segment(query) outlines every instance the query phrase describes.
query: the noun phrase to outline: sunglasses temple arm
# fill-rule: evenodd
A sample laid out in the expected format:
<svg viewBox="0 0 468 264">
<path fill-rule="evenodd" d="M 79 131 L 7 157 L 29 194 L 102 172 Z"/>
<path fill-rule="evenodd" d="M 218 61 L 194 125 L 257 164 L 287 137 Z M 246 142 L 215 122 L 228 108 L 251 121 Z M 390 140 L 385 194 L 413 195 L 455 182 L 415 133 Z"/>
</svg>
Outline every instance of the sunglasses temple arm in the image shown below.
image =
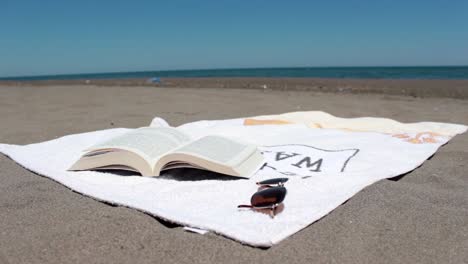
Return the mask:
<svg viewBox="0 0 468 264">
<path fill-rule="evenodd" d="M 267 209 L 270 209 L 270 213 L 269 214 L 271 218 L 275 218 L 274 217 L 276 213 L 276 210 L 277 206 L 275 205 Z M 237 208 L 255 208 L 254 206 L 250 205 L 238 205 Z M 263 208 L 266 209 L 268 208 Z"/>
</svg>

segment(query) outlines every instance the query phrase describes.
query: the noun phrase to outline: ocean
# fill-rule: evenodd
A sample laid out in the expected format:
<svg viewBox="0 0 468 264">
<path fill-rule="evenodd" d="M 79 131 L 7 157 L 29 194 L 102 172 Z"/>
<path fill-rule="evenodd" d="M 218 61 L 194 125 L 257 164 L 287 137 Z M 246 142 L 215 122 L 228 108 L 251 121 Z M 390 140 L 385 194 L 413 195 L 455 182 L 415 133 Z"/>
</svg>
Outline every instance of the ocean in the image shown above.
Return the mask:
<svg viewBox="0 0 468 264">
<path fill-rule="evenodd" d="M 99 73 L 75 74 L 33 76 L 6 77 L 0 78 L 0 80 L 63 80 L 86 79 L 107 79 L 130 78 L 170 77 L 179 78 L 210 77 L 254 77 L 299 78 L 346 78 L 369 79 L 468 79 L 468 66 L 432 66 L 430 67 L 300 67 L 278 68 L 253 68 L 231 69 L 214 69 L 192 70 L 175 70 L 153 71 L 129 72 Z"/>
</svg>

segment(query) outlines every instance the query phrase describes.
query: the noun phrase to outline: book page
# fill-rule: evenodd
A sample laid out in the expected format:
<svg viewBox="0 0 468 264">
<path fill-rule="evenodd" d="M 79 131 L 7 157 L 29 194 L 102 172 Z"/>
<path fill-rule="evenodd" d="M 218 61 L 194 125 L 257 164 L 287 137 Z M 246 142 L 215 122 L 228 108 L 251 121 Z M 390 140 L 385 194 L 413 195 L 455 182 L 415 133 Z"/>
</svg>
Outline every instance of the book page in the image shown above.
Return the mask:
<svg viewBox="0 0 468 264">
<path fill-rule="evenodd" d="M 190 137 L 179 131 L 174 128 L 161 127 L 157 128 L 145 127 L 144 128 L 140 128 L 118 137 L 111 139 L 110 140 L 96 145 L 91 148 L 91 150 L 108 149 L 116 148 L 123 149 L 135 152 L 141 155 L 149 161 L 152 161 L 163 154 L 182 145 L 190 141 Z"/>
<path fill-rule="evenodd" d="M 192 154 L 206 158 L 221 164 L 232 165 L 237 165 L 238 162 L 242 162 L 246 157 L 252 153 L 255 147 L 250 145 L 241 143 L 230 139 L 218 136 L 206 136 L 188 144 L 174 151 L 178 153 L 185 153 Z"/>
</svg>

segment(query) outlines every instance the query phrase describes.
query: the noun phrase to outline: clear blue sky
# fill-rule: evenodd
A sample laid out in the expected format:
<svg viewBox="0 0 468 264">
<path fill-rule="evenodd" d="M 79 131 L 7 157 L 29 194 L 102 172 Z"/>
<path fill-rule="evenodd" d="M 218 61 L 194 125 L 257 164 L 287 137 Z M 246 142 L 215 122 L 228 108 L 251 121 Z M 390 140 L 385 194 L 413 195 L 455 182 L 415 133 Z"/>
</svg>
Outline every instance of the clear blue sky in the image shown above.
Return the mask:
<svg viewBox="0 0 468 264">
<path fill-rule="evenodd" d="M 419 1 L 402 0 L 386 1 L 361 0 L 303 1 L 248 0 L 153 1 L 55 0 L 0 0 L 0 77 L 30 75 L 76 73 L 206 68 L 318 66 L 468 65 L 468 1 L 448 0 L 435 1 L 431 0 Z"/>
</svg>

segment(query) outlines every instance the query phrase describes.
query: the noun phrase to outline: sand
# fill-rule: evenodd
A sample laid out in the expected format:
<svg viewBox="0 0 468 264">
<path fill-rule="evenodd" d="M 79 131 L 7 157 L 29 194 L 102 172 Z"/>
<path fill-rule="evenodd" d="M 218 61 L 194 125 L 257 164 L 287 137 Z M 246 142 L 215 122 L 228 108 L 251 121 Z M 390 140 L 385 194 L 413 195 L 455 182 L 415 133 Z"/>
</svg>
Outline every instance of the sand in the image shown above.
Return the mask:
<svg viewBox="0 0 468 264">
<path fill-rule="evenodd" d="M 366 188 L 325 217 L 268 250 L 249 247 L 215 234 L 199 235 L 183 231 L 181 227 L 175 226 L 129 208 L 111 206 L 78 194 L 55 182 L 26 170 L 0 154 L 0 263 L 251 263 L 464 263 L 468 258 L 468 133 L 456 137 L 416 170 L 396 179 L 381 181 Z M 107 86 L 50 84 L 36 85 L 25 83 L 0 85 L 0 143 L 25 144 L 52 139 L 68 134 L 117 127 L 137 127 L 147 125 L 154 116 L 161 116 L 174 125 L 202 119 L 218 119 L 306 110 L 322 110 L 341 117 L 377 116 L 392 118 L 402 122 L 435 121 L 468 124 L 468 100 L 439 97 L 432 91 L 436 95 L 426 98 L 381 94 L 327 93 L 309 91 L 264 89 L 237 89 Z"/>
<path fill-rule="evenodd" d="M 468 99 L 468 80 L 451 80 L 383 79 L 337 79 L 315 78 L 260 78 L 256 77 L 246 78 L 237 78 L 232 77 L 228 78 L 162 78 L 160 84 L 150 83 L 146 78 L 134 79 L 125 79 L 57 80 L 33 81 L 0 81 L 0 85 L 17 86 L 26 86 L 30 85 L 39 86 L 62 85 L 88 85 L 111 86 L 136 86 L 182 88 L 223 88 L 269 90 L 298 91 L 327 92 L 337 93 L 370 94 L 405 95 L 415 97 L 445 97 L 461 99 Z"/>
</svg>

